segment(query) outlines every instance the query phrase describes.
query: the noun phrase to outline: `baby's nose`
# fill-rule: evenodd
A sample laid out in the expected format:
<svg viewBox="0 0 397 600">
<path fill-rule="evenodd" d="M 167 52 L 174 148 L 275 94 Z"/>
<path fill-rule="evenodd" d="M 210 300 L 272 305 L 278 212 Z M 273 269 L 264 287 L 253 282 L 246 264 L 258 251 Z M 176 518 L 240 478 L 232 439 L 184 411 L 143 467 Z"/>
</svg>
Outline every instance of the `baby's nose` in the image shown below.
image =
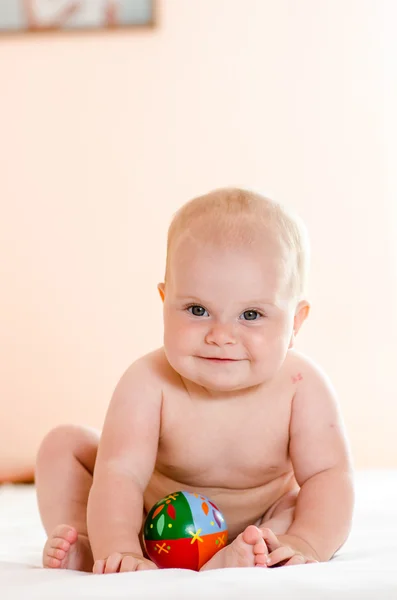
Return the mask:
<svg viewBox="0 0 397 600">
<path fill-rule="evenodd" d="M 208 344 L 211 344 L 221 346 L 228 344 L 237 344 L 236 336 L 233 327 L 229 325 L 217 324 L 213 325 L 206 335 L 205 340 Z"/>
</svg>

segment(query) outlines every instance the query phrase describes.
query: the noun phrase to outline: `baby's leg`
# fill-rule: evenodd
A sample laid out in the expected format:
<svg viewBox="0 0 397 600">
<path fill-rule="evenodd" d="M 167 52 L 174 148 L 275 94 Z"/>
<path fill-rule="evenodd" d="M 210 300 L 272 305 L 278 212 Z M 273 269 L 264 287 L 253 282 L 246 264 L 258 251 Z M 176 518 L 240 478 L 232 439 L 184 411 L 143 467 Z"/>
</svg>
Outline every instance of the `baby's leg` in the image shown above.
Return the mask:
<svg viewBox="0 0 397 600">
<path fill-rule="evenodd" d="M 70 425 L 65 425 L 52 430 L 44 439 L 38 452 L 35 477 L 39 510 L 48 538 L 43 553 L 43 566 L 53 568 L 64 568 L 91 571 L 93 566 L 93 559 L 88 539 L 86 517 L 88 496 L 90 490 L 100 434 L 94 430 Z"/>
<path fill-rule="evenodd" d="M 285 494 L 272 506 L 266 512 L 258 525 L 259 529 L 263 530 L 267 528 L 272 530 L 277 535 L 281 535 L 285 534 L 293 522 L 297 497 L 299 490 L 295 490 Z"/>
<path fill-rule="evenodd" d="M 201 570 L 206 570 L 230 567 L 235 567 L 266 566 L 267 549 L 261 534 L 262 530 L 269 528 L 277 535 L 281 535 L 286 533 L 293 521 L 297 495 L 299 491 L 295 490 L 287 493 L 278 500 L 265 514 L 257 526 L 250 525 L 228 546 L 222 549 L 218 552 L 203 566 Z"/>
</svg>

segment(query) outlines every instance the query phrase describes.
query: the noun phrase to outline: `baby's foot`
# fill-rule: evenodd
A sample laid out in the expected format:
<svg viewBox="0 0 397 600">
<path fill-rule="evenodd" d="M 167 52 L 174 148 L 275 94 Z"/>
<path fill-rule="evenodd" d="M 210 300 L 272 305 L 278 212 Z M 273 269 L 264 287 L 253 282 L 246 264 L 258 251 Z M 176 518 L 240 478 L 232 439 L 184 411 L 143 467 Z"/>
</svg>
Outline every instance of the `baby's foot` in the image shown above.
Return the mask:
<svg viewBox="0 0 397 600">
<path fill-rule="evenodd" d="M 205 570 L 232 567 L 243 567 L 266 566 L 267 549 L 260 530 L 256 526 L 250 525 L 229 545 L 218 552 L 203 566 L 201 570 Z"/>
<path fill-rule="evenodd" d="M 79 535 L 74 527 L 66 525 L 59 525 L 54 529 L 52 533 L 48 538 L 43 551 L 43 566 L 47 568 L 68 569 L 92 572 L 93 562 L 92 554 L 87 536 Z"/>
</svg>

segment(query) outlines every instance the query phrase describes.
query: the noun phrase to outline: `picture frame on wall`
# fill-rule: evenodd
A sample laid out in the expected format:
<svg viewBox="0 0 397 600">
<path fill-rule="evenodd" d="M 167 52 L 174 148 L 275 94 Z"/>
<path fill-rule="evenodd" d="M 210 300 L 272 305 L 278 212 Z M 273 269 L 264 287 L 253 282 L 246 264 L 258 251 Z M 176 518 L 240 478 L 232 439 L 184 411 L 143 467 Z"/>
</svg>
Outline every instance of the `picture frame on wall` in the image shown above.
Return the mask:
<svg viewBox="0 0 397 600">
<path fill-rule="evenodd" d="M 52 31 L 86 31 L 122 29 L 134 27 L 151 27 L 155 25 L 155 0 L 0 0 L 0 34 L 13 33 L 32 33 Z"/>
</svg>

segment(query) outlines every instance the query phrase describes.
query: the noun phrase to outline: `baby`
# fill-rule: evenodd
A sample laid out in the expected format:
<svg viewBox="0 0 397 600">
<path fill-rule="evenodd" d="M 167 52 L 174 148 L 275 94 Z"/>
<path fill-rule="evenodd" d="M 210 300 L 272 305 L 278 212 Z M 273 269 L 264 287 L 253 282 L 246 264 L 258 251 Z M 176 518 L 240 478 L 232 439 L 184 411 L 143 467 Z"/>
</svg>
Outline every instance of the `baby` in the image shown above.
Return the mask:
<svg viewBox="0 0 397 600">
<path fill-rule="evenodd" d="M 36 476 L 39 509 L 48 537 L 43 553 L 43 566 L 107 573 L 153 569 L 158 568 L 146 557 L 141 538 L 142 520 L 155 502 L 176 490 L 187 490 L 208 496 L 223 511 L 229 530 L 229 543 L 204 565 L 203 570 L 227 567 L 268 567 L 328 561 L 345 541 L 349 533 L 353 507 L 352 466 L 334 391 L 325 375 L 310 359 L 293 349 L 295 337 L 310 311 L 304 295 L 308 260 L 308 246 L 303 225 L 278 204 L 255 193 L 239 189 L 220 189 L 186 203 L 176 214 L 169 229 L 165 281 L 157 286 L 164 305 L 164 346 L 134 362 L 118 382 L 101 433 L 78 426 L 61 426 L 48 433 L 38 452 Z"/>
</svg>

